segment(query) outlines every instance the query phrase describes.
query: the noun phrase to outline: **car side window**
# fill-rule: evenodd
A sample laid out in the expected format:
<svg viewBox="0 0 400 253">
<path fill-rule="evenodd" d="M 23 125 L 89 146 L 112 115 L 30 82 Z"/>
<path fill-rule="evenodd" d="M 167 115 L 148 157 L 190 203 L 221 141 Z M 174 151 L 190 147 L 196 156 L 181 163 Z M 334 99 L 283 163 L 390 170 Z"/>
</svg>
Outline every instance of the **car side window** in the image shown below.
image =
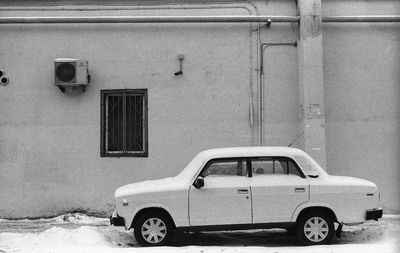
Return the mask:
<svg viewBox="0 0 400 253">
<path fill-rule="evenodd" d="M 301 177 L 301 175 L 297 168 L 293 163 L 293 162 L 288 159 L 282 158 L 258 158 L 256 159 L 251 159 L 252 172 L 253 176 L 266 175 L 295 175 Z"/>
<path fill-rule="evenodd" d="M 227 160 L 223 159 L 225 160 L 218 160 L 210 162 L 202 173 L 201 175 L 202 177 L 213 176 L 246 176 L 247 167 L 246 162 L 245 160 L 236 160 L 238 159 Z"/>
<path fill-rule="evenodd" d="M 252 166 L 253 174 L 259 175 L 284 174 L 285 174 L 285 170 L 279 162 L 279 161 L 271 159 L 258 159 L 256 160 L 252 160 Z"/>
<path fill-rule="evenodd" d="M 291 175 L 296 175 L 300 177 L 302 177 L 302 176 L 299 171 L 297 167 L 294 165 L 292 161 L 287 161 L 288 167 L 288 174 Z"/>
</svg>

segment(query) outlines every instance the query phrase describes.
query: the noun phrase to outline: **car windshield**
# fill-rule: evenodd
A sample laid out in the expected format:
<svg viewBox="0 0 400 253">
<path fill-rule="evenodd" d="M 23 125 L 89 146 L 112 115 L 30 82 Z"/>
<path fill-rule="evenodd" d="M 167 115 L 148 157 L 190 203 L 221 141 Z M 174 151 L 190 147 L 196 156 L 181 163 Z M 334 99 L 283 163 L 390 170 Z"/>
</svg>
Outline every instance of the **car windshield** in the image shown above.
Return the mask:
<svg viewBox="0 0 400 253">
<path fill-rule="evenodd" d="M 190 180 L 194 179 L 195 174 L 196 176 L 197 170 L 193 168 L 200 168 L 203 164 L 205 159 L 204 158 L 201 154 L 196 155 L 188 164 L 188 165 L 176 176 L 181 178 L 184 180 Z"/>
<path fill-rule="evenodd" d="M 296 161 L 306 176 L 323 176 L 328 175 L 316 161 L 306 154 L 305 153 L 302 155 L 297 155 L 294 157 Z"/>
</svg>

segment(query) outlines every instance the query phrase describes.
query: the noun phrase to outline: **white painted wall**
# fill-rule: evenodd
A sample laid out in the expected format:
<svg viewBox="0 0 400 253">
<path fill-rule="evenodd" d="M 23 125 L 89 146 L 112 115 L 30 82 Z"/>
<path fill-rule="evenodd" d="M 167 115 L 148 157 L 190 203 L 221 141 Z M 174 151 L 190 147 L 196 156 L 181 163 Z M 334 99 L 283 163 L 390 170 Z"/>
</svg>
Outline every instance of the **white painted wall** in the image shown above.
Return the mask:
<svg viewBox="0 0 400 253">
<path fill-rule="evenodd" d="M 250 125 L 250 91 L 254 96 L 254 112 L 256 116 L 257 66 L 257 27 L 244 24 L 148 24 L 76 24 L 72 25 L 0 25 L 0 68 L 5 69 L 10 79 L 10 85 L 0 87 L 0 204 L 0 217 L 31 217 L 55 214 L 78 209 L 106 214 L 112 207 L 114 189 L 123 184 L 175 175 L 201 150 L 216 147 L 253 145 L 257 137 Z M 399 57 L 399 26 L 383 24 L 378 26 L 370 25 L 323 25 L 324 53 L 324 69 L 327 147 L 327 169 L 329 173 L 364 177 L 377 183 L 383 191 L 386 210 L 398 210 L 399 146 Z M 100 158 L 100 89 L 148 88 L 149 110 L 149 158 Z M 268 48 L 264 54 L 265 74 L 265 140 L 267 145 L 288 145 L 300 131 L 297 48 Z M 188 5 L 172 5 L 169 10 L 153 10 L 168 4 L 151 6 L 149 10 L 139 10 L 126 1 L 122 1 L 125 10 L 92 11 L 88 6 L 81 7 L 84 11 L 40 10 L 40 4 L 48 1 L 34 1 L 37 10 L 26 10 L 22 7 L 12 10 L 3 3 L 0 8 L 0 16 L 135 15 L 214 15 L 261 13 L 275 15 L 296 15 L 296 7 L 293 1 L 272 1 L 222 5 L 212 3 L 199 6 L 193 2 Z M 81 94 L 63 94 L 53 85 L 54 59 L 61 57 L 74 57 L 88 60 L 92 82 L 87 91 Z M 357 14 L 348 12 L 353 9 L 361 12 L 366 9 L 390 14 L 398 4 L 393 1 L 385 1 L 386 6 L 367 0 L 363 8 L 354 7 L 361 1 L 332 1 L 323 1 L 323 14 Z M 261 42 L 294 42 L 297 38 L 297 25 L 274 24 L 268 29 L 261 27 Z M 183 76 L 176 77 L 172 74 L 179 69 L 178 54 L 184 54 Z M 293 145 L 302 148 L 301 140 Z M 374 65 L 367 64 L 369 59 L 373 59 Z M 185 7 L 192 7 L 185 10 L 175 9 Z"/>
<path fill-rule="evenodd" d="M 382 192 L 383 201 L 386 212 L 399 212 L 400 206 L 400 95 L 400 23 L 387 24 L 323 24 L 324 52 L 324 78 L 327 149 L 327 169 L 329 173 L 359 177 L 373 181 L 378 185 Z M 400 15 L 400 1 L 345 1 L 331 0 L 323 2 L 323 11 L 325 15 L 370 15 L 374 14 L 385 15 Z"/>
<path fill-rule="evenodd" d="M 121 184 L 176 175 L 197 152 L 212 147 L 251 145 L 251 130 L 249 120 L 250 67 L 253 63 L 250 58 L 250 49 L 256 41 L 250 37 L 248 24 L 230 25 L 206 24 L 119 25 L 95 24 L 90 25 L 9 25 L 0 27 L 1 40 L 0 66 L 5 69 L 10 79 L 10 85 L 1 87 L 0 100 L 0 135 L 1 145 L 0 210 L 1 216 L 12 217 L 50 215 L 63 211 L 79 208 L 92 211 L 110 210 L 113 201 L 113 192 Z M 149 158 L 100 158 L 100 89 L 148 88 L 149 144 Z M 54 58 L 70 57 L 88 60 L 92 83 L 85 93 L 72 95 L 61 93 L 58 88 L 53 86 Z M 1 13 L 9 16 L 54 15 L 176 15 L 188 14 L 205 15 L 229 14 L 246 15 L 253 9 L 250 5 L 233 5 L 232 8 L 192 10 L 78 12 L 74 11 L 9 11 Z M 176 77 L 172 74 L 179 69 L 178 54 L 184 54 L 183 76 Z"/>
</svg>

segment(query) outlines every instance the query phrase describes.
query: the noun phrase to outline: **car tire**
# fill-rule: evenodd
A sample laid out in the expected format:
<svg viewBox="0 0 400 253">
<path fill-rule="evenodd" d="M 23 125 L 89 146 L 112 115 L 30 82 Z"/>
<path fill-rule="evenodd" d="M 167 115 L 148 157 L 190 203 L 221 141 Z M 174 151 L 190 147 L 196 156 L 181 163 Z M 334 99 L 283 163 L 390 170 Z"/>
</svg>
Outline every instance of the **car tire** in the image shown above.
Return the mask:
<svg viewBox="0 0 400 253">
<path fill-rule="evenodd" d="M 329 244 L 334 236 L 334 224 L 333 219 L 330 215 L 320 211 L 311 212 L 304 214 L 306 215 L 301 216 L 297 223 L 297 236 L 300 242 L 305 245 L 312 245 Z"/>
<path fill-rule="evenodd" d="M 170 240 L 171 236 L 173 232 L 172 222 L 168 216 L 162 213 L 156 212 L 150 212 L 144 214 L 139 217 L 134 226 L 134 235 L 137 242 L 142 246 L 162 246 L 167 245 Z"/>
</svg>

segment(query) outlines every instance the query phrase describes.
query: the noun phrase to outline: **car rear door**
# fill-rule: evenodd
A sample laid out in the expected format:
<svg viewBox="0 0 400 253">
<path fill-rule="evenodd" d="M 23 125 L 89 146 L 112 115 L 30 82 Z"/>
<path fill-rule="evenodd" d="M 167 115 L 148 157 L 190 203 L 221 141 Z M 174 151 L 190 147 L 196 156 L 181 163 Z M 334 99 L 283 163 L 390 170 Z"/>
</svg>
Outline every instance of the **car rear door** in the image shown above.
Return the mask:
<svg viewBox="0 0 400 253">
<path fill-rule="evenodd" d="M 250 186 L 249 179 L 247 175 L 247 163 L 245 159 L 237 158 L 230 158 L 228 159 L 215 159 L 208 162 L 204 168 L 200 176 L 204 178 L 204 186 L 198 189 L 193 186 L 190 187 L 189 194 L 189 208 L 190 226 L 196 226 L 225 225 L 240 224 L 251 224 L 252 220 L 251 207 Z"/>
<path fill-rule="evenodd" d="M 251 171 L 250 184 L 252 196 L 253 208 L 253 223 L 262 223 L 289 222 L 296 208 L 301 204 L 309 200 L 309 185 L 308 181 L 293 160 L 283 157 L 262 157 L 250 159 L 251 163 Z"/>
</svg>

